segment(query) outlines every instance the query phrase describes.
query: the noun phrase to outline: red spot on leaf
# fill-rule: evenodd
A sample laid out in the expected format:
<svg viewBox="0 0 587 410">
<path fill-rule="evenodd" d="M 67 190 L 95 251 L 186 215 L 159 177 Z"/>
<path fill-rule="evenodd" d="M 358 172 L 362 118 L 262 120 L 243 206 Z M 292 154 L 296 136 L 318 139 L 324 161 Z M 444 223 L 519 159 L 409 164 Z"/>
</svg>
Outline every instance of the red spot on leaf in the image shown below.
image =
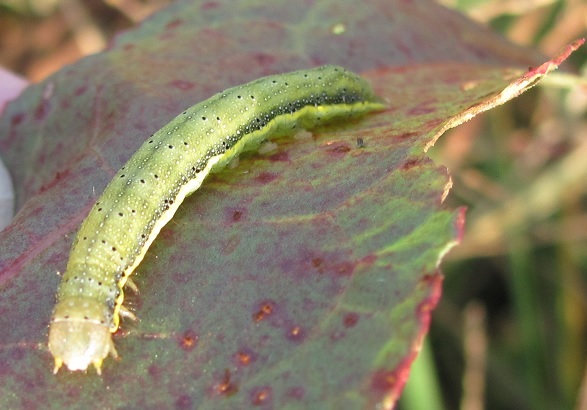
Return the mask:
<svg viewBox="0 0 587 410">
<path fill-rule="evenodd" d="M 334 265 L 334 272 L 338 275 L 343 276 L 347 276 L 351 275 L 354 271 L 355 267 L 355 264 L 349 261 L 345 261 Z"/>
<path fill-rule="evenodd" d="M 204 10 L 209 10 L 218 8 L 220 5 L 219 6 L 218 2 L 210 1 L 202 4 L 201 9 Z"/>
<path fill-rule="evenodd" d="M 278 178 L 278 175 L 274 173 L 265 172 L 261 172 L 256 179 L 258 181 L 263 184 L 266 184 L 271 182 Z"/>
<path fill-rule="evenodd" d="M 287 153 L 285 152 L 279 152 L 269 156 L 269 158 L 268 159 L 273 162 L 289 162 L 289 157 Z"/>
<path fill-rule="evenodd" d="M 188 330 L 182 335 L 179 342 L 179 346 L 185 351 L 189 351 L 193 350 L 196 346 L 199 338 L 197 334 L 190 330 Z"/>
<path fill-rule="evenodd" d="M 349 261 L 343 261 L 336 263 L 330 263 L 326 260 L 320 257 L 313 257 L 310 262 L 311 265 L 317 273 L 322 274 L 327 272 L 331 272 L 337 275 L 346 276 L 352 274 L 355 268 L 355 264 Z"/>
<path fill-rule="evenodd" d="M 238 222 L 241 220 L 243 213 L 243 211 L 239 210 L 234 210 L 232 216 L 232 221 L 234 222 Z"/>
<path fill-rule="evenodd" d="M 240 349 L 235 355 L 236 363 L 242 366 L 247 366 L 249 365 L 257 359 L 257 355 L 255 353 L 248 349 Z"/>
<path fill-rule="evenodd" d="M 34 114 L 35 119 L 39 121 L 40 121 L 44 120 L 49 112 L 50 108 L 50 106 L 49 102 L 45 99 L 43 99 L 36 108 Z"/>
<path fill-rule="evenodd" d="M 236 355 L 238 355 L 239 361 L 241 363 L 244 365 L 248 365 L 250 362 L 251 357 L 249 354 L 242 352 L 240 352 Z"/>
<path fill-rule="evenodd" d="M 313 258 L 311 262 L 312 266 L 317 269 L 319 273 L 322 273 L 321 268 L 323 263 L 323 259 L 318 257 L 314 258 Z"/>
<path fill-rule="evenodd" d="M 273 55 L 271 55 L 264 53 L 257 53 L 253 55 L 253 58 L 262 66 L 266 66 L 271 65 L 275 63 L 276 59 Z"/>
<path fill-rule="evenodd" d="M 303 329 L 299 326 L 298 327 L 297 325 L 290 328 L 287 334 L 287 338 L 292 341 L 297 342 L 298 342 L 304 339 L 305 333 Z"/>
<path fill-rule="evenodd" d="M 21 112 L 16 114 L 11 117 L 11 125 L 14 126 L 18 125 L 23 122 L 26 117 L 26 114 Z"/>
<path fill-rule="evenodd" d="M 174 19 L 165 25 L 165 29 L 167 30 L 169 29 L 173 29 L 182 25 L 184 21 L 181 19 Z"/>
<path fill-rule="evenodd" d="M 175 402 L 175 408 L 180 410 L 187 409 L 192 409 L 193 407 L 193 403 L 191 397 L 187 395 L 180 395 Z"/>
<path fill-rule="evenodd" d="M 75 89 L 74 94 L 77 97 L 81 97 L 79 96 L 84 95 L 88 88 L 87 85 L 83 85 Z"/>
<path fill-rule="evenodd" d="M 252 404 L 256 406 L 267 405 L 270 403 L 272 389 L 267 386 L 262 386 L 264 387 L 259 387 L 252 390 L 251 395 L 251 400 Z"/>
<path fill-rule="evenodd" d="M 373 375 L 371 379 L 371 388 L 376 391 L 383 395 L 384 395 L 392 390 L 398 381 L 395 371 L 383 370 L 377 370 Z"/>
<path fill-rule="evenodd" d="M 287 396 L 294 399 L 298 400 L 302 400 L 304 397 L 305 393 L 305 389 L 303 387 L 297 386 L 299 387 L 294 387 L 289 389 L 287 392 Z"/>
<path fill-rule="evenodd" d="M 343 322 L 345 327 L 350 328 L 354 327 L 358 322 L 360 316 L 356 313 L 352 312 L 351 313 L 347 313 L 344 317 Z"/>
<path fill-rule="evenodd" d="M 222 379 L 215 387 L 215 391 L 219 394 L 227 396 L 230 396 L 238 392 L 238 385 L 231 380 L 231 374 L 229 369 L 225 369 L 224 374 Z"/>
<path fill-rule="evenodd" d="M 403 139 L 410 139 L 414 137 L 418 136 L 418 133 L 412 132 L 408 132 L 398 135 L 398 138 Z"/>
<path fill-rule="evenodd" d="M 170 87 L 171 86 L 179 89 L 184 91 L 189 90 L 195 87 L 195 85 L 193 82 L 182 80 L 174 80 L 169 83 Z"/>
<path fill-rule="evenodd" d="M 175 231 L 171 230 L 172 229 L 168 229 L 166 230 L 162 230 L 158 237 L 158 238 L 165 240 L 173 240 L 173 239 L 175 236 Z"/>
<path fill-rule="evenodd" d="M 418 105 L 418 106 L 411 109 L 408 112 L 409 115 L 419 115 L 428 114 L 436 111 L 436 107 L 432 106 L 428 106 L 428 104 L 434 103 L 434 101 L 427 101 L 422 104 Z"/>
<path fill-rule="evenodd" d="M 370 266 L 374 264 L 374 263 L 377 259 L 377 255 L 374 254 L 370 254 L 361 259 L 361 263 L 365 265 Z"/>
<path fill-rule="evenodd" d="M 257 322 L 259 322 L 265 319 L 272 314 L 274 310 L 275 304 L 273 301 L 264 301 L 260 306 L 257 312 L 253 314 L 253 319 Z"/>
<path fill-rule="evenodd" d="M 326 150 L 328 153 L 337 154 L 335 155 L 345 154 L 351 151 L 351 147 L 347 146 L 349 145 L 345 143 L 339 143 L 331 146 Z"/>
<path fill-rule="evenodd" d="M 417 355 L 417 351 L 413 350 L 407 354 L 393 370 L 385 369 L 379 369 L 374 372 L 371 378 L 370 387 L 375 394 L 374 396 L 385 397 L 394 403 L 398 398 L 408 378 L 411 364 Z"/>
<path fill-rule="evenodd" d="M 439 119 L 433 119 L 429 121 L 426 122 L 422 128 L 433 128 L 439 125 L 443 122 L 443 119 L 437 118 Z"/>
<path fill-rule="evenodd" d="M 44 192 L 58 184 L 61 180 L 69 175 L 69 170 L 68 170 L 64 172 L 57 172 L 56 171 L 55 178 L 47 184 L 43 185 L 39 188 L 39 192 Z"/>
<path fill-rule="evenodd" d="M 148 368 L 148 373 L 152 378 L 159 379 L 164 373 L 165 375 L 165 370 L 159 366 L 155 365 L 150 365 Z"/>
<path fill-rule="evenodd" d="M 70 108 L 71 106 L 71 100 L 69 99 L 65 100 L 62 100 L 60 104 L 61 111 L 62 110 L 66 110 Z"/>
<path fill-rule="evenodd" d="M 419 165 L 420 161 L 419 159 L 411 158 L 413 159 L 409 159 L 402 164 L 401 167 L 402 170 L 408 170 L 418 165 Z"/>
</svg>

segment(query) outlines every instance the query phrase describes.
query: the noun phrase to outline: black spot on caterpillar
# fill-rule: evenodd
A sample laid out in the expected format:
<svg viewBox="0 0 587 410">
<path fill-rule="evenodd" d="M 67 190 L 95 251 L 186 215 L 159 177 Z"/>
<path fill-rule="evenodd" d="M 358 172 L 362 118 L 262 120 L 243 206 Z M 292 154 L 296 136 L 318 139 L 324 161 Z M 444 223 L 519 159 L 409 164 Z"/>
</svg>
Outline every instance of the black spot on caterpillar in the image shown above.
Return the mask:
<svg viewBox="0 0 587 410">
<path fill-rule="evenodd" d="M 207 175 L 213 170 L 226 165 L 247 146 L 253 146 L 270 136 L 289 134 L 300 128 L 308 129 L 333 120 L 362 115 L 385 107 L 365 80 L 341 67 L 329 66 L 266 77 L 247 84 L 228 89 L 184 111 L 147 140 L 113 178 L 82 224 L 73 243 L 68 264 L 57 293 L 57 301 L 51 320 L 48 346 L 55 360 L 54 373 L 64 364 L 71 370 L 86 370 L 91 363 L 100 374 L 102 362 L 108 354 L 117 356 L 111 336 L 118 328 L 121 315 L 133 316 L 122 306 L 125 284 L 133 285 L 129 278 L 164 225 L 170 220 L 185 197 L 199 188 Z"/>
</svg>

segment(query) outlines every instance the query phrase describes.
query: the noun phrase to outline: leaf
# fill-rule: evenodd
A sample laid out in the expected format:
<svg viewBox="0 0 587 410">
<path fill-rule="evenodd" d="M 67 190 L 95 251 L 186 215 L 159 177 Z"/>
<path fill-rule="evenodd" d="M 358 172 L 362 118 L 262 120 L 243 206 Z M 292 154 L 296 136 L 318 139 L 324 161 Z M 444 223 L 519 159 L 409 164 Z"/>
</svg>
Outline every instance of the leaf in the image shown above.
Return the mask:
<svg viewBox="0 0 587 410">
<path fill-rule="evenodd" d="M 400 394 L 440 293 L 442 277 L 436 268 L 443 254 L 458 240 L 464 219 L 463 211 L 444 210 L 442 201 L 451 184 L 445 169 L 429 160 L 424 151 L 446 128 L 502 100 L 488 103 L 539 59 L 531 52 L 511 45 L 453 13 L 427 2 L 374 1 L 362 2 L 325 1 L 312 6 L 295 2 L 178 2 L 131 31 L 119 36 L 107 52 L 86 58 L 25 91 L 19 99 L 8 106 L 0 124 L 0 149 L 14 177 L 19 213 L 0 238 L 0 326 L 1 408 L 253 408 L 334 408 L 391 407 Z M 59 279 L 55 272 L 64 269 L 75 231 L 111 177 L 147 137 L 184 109 L 225 88 L 266 75 L 323 64 L 341 64 L 370 78 L 378 94 L 389 101 L 389 110 L 359 120 L 314 131 L 309 138 L 280 138 L 274 151 L 242 155 L 238 166 L 213 175 L 196 194 L 188 198 L 152 246 L 136 274 L 140 295 L 127 294 L 127 303 L 142 320 L 135 323 L 125 322 L 114 338 L 121 360 L 106 359 L 101 378 L 93 372 L 51 374 L 52 360 L 45 347 L 48 324 Z M 536 68 L 521 78 L 537 78 L 546 72 Z M 454 36 L 438 36 L 447 27 L 452 27 Z"/>
</svg>

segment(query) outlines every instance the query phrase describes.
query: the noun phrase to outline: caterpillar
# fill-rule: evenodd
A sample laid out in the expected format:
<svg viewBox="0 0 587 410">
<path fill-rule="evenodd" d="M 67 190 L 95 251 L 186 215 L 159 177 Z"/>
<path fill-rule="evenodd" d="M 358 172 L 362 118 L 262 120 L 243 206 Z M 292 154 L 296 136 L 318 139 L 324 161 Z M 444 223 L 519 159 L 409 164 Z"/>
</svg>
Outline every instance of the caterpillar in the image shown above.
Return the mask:
<svg viewBox="0 0 587 410">
<path fill-rule="evenodd" d="M 268 137 L 291 134 L 297 129 L 308 129 L 333 120 L 358 116 L 385 108 L 383 101 L 375 95 L 367 81 L 342 67 L 327 65 L 318 68 L 265 77 L 249 83 L 228 89 L 184 111 L 145 141 L 137 151 L 112 179 L 81 225 L 72 245 L 68 262 L 56 295 L 56 301 L 49 327 L 48 347 L 54 358 L 54 374 L 65 364 L 70 371 L 85 370 L 92 364 L 100 375 L 103 361 L 108 355 L 118 357 L 111 335 L 119 328 L 120 316 L 135 316 L 122 305 L 125 285 L 135 288 L 129 277 L 142 260 L 147 250 L 165 224 L 171 219 L 185 197 L 197 190 L 209 173 L 226 165 L 245 148 L 255 147 Z"/>
</svg>

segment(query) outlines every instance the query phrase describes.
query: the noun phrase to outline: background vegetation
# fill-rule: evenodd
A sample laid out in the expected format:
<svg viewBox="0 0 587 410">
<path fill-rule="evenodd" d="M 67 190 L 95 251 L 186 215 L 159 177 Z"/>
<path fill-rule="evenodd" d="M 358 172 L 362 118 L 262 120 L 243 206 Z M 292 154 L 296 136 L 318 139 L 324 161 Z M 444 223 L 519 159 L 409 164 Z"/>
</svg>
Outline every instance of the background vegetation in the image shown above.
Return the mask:
<svg viewBox="0 0 587 410">
<path fill-rule="evenodd" d="M 450 169 L 454 185 L 448 200 L 455 205 L 468 205 L 466 232 L 463 242 L 448 255 L 443 264 L 445 279 L 442 299 L 434 314 L 426 349 L 430 350 L 412 370 L 411 385 L 405 393 L 402 408 L 521 409 L 587 409 L 585 383 L 587 304 L 587 222 L 585 210 L 587 125 L 585 121 L 587 97 L 584 79 L 587 53 L 580 49 L 565 67 L 568 71 L 583 74 L 581 85 L 560 71 L 518 98 L 450 131 L 439 140 L 431 155 Z M 534 48 L 549 56 L 568 41 L 585 35 L 587 4 L 581 1 L 445 1 L 447 6 L 456 8 L 472 18 L 490 26 L 514 42 Z M 425 403 L 413 400 L 408 392 L 421 392 L 420 381 L 430 380 L 437 386 L 438 396 Z"/>
</svg>

